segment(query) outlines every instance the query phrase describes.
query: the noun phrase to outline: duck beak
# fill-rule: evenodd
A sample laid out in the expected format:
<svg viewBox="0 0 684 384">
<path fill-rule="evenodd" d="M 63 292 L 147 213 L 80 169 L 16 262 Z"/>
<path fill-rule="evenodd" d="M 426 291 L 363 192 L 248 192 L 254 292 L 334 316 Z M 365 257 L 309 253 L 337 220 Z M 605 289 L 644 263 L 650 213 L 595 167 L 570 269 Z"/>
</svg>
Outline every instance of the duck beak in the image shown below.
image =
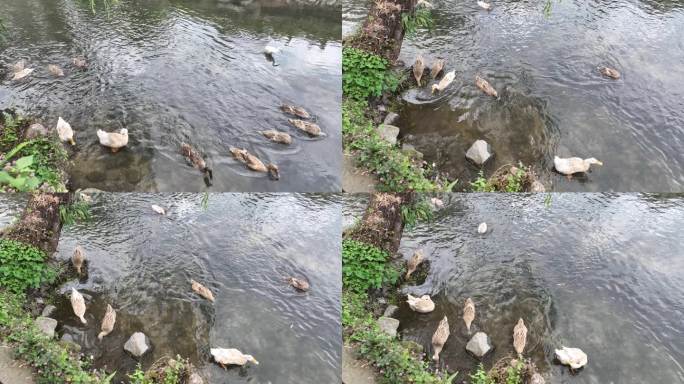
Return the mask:
<svg viewBox="0 0 684 384">
<path fill-rule="evenodd" d="M 599 161 L 597 161 L 596 164 L 600 166 L 603 166 L 603 162 Z"/>
<path fill-rule="evenodd" d="M 74 139 L 72 138 L 71 137 L 69 141 L 72 146 L 76 144 Z"/>
</svg>

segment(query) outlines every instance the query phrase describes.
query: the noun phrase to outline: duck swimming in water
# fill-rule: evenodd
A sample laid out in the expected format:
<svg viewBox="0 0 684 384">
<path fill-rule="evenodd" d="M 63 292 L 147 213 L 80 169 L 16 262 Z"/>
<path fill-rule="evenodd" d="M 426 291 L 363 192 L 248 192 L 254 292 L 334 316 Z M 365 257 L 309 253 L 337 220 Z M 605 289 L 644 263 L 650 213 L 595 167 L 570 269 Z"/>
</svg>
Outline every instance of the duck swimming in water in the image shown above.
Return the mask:
<svg viewBox="0 0 684 384">
<path fill-rule="evenodd" d="M 488 10 L 486 11 L 491 11 L 492 7 L 491 4 L 484 1 L 477 1 L 478 6 L 479 6 L 483 9 Z"/>
<path fill-rule="evenodd" d="M 588 358 L 586 354 L 581 349 L 577 348 L 571 348 L 563 346 L 561 349 L 555 349 L 555 356 L 561 363 L 561 364 L 570 366 L 573 369 L 578 369 L 584 366 L 588 363 Z"/>
<path fill-rule="evenodd" d="M 424 72 L 425 67 L 425 63 L 423 58 L 422 55 L 418 55 L 418 56 L 415 61 L 412 69 L 414 77 L 419 87 L 421 86 L 421 79 Z"/>
<path fill-rule="evenodd" d="M 159 214 L 162 215 L 166 215 L 166 212 L 164 208 L 160 206 L 153 204 L 152 203 L 151 208 L 154 212 Z"/>
<path fill-rule="evenodd" d="M 407 262 L 407 271 L 405 277 L 406 280 L 408 280 L 411 274 L 417 269 L 418 265 L 422 263 L 424 259 L 424 256 L 422 250 L 416 250 L 412 256 Z"/>
<path fill-rule="evenodd" d="M 51 65 L 48 65 L 48 72 L 52 75 L 56 77 L 62 77 L 64 76 L 64 72 L 63 71 L 59 66 L 53 64 L 49 64 Z"/>
<path fill-rule="evenodd" d="M 292 143 L 292 139 L 290 135 L 284 132 L 276 131 L 278 130 L 271 130 L 261 131 L 261 134 L 270 140 L 277 143 L 284 144 L 288 145 Z"/>
<path fill-rule="evenodd" d="M 619 71 L 613 68 L 602 66 L 603 67 L 599 67 L 599 69 L 600 73 L 607 77 L 608 77 L 615 80 L 620 79 L 621 75 Z"/>
<path fill-rule="evenodd" d="M 444 75 L 444 76 L 440 81 L 438 84 L 433 84 L 432 87 L 432 93 L 439 92 L 443 91 L 446 88 L 454 81 L 455 77 L 455 71 L 451 71 Z"/>
<path fill-rule="evenodd" d="M 254 171 L 259 172 L 268 173 L 273 179 L 278 180 L 280 176 L 278 166 L 272 163 L 267 166 L 258 158 L 245 149 L 241 149 L 234 147 L 230 147 L 229 151 L 230 151 L 234 158 L 243 163 L 250 169 Z"/>
<path fill-rule="evenodd" d="M 68 141 L 71 145 L 75 145 L 74 132 L 69 123 L 65 121 L 62 117 L 58 117 L 58 122 L 56 128 L 60 141 L 64 142 Z"/>
<path fill-rule="evenodd" d="M 125 127 L 116 132 L 106 132 L 102 130 L 97 129 L 97 134 L 99 141 L 102 146 L 109 147 L 112 153 L 116 153 L 122 148 L 126 147 L 128 143 L 129 139 L 128 131 Z"/>
<path fill-rule="evenodd" d="M 596 165 L 601 166 L 604 164 L 602 162 L 594 158 L 583 159 L 578 157 L 562 158 L 555 156 L 554 159 L 554 168 L 560 173 L 565 175 L 570 176 L 576 173 L 585 173 L 589 171 L 591 165 Z"/>
<path fill-rule="evenodd" d="M 447 316 L 445 316 L 440 322 L 437 329 L 433 335 L 431 342 L 434 352 L 432 359 L 435 361 L 439 361 L 439 356 L 447 340 L 450 335 L 449 326 Z"/>
<path fill-rule="evenodd" d="M 205 286 L 194 280 L 191 280 L 191 286 L 192 290 L 204 298 L 212 302 L 214 302 L 214 297 L 212 292 L 207 288 Z"/>
<path fill-rule="evenodd" d="M 527 329 L 522 318 L 520 318 L 514 328 L 513 333 L 513 342 L 514 348 L 519 356 L 521 356 L 524 350 L 526 343 Z"/>
<path fill-rule="evenodd" d="M 85 58 L 85 57 L 80 56 L 78 57 L 74 57 L 72 60 L 72 64 L 78 68 L 83 69 L 87 68 L 88 64 L 86 59 Z"/>
<path fill-rule="evenodd" d="M 310 118 L 310 115 L 304 108 L 296 106 L 283 104 L 280 108 L 283 112 L 303 119 L 307 119 Z"/>
<path fill-rule="evenodd" d="M 106 311 L 101 324 L 101 331 L 98 335 L 98 339 L 101 340 L 106 336 L 112 332 L 115 324 L 116 318 L 116 313 L 109 303 L 106 309 Z"/>
<path fill-rule="evenodd" d="M 293 277 L 288 277 L 287 281 L 291 286 L 300 291 L 307 292 L 310 288 L 310 284 L 305 280 Z"/>
<path fill-rule="evenodd" d="M 424 295 L 419 298 L 408 294 L 407 297 L 407 302 L 411 310 L 420 313 L 428 313 L 432 312 L 435 308 L 435 304 L 431 299 L 429 295 Z"/>
<path fill-rule="evenodd" d="M 476 86 L 486 94 L 490 96 L 497 97 L 498 97 L 498 94 L 496 90 L 484 79 L 479 76 L 475 76 L 475 82 Z"/>
<path fill-rule="evenodd" d="M 433 79 L 435 79 L 438 77 L 439 73 L 441 73 L 444 68 L 445 64 L 445 60 L 443 59 L 438 59 L 433 62 L 433 63 L 430 69 L 430 74 Z"/>
<path fill-rule="evenodd" d="M 72 263 L 72 264 L 80 277 L 82 274 L 82 268 L 86 259 L 84 250 L 79 246 L 78 245 L 75 249 L 71 259 Z"/>
<path fill-rule="evenodd" d="M 463 319 L 467 328 L 468 332 L 469 333 L 470 333 L 471 325 L 474 320 L 475 316 L 475 308 L 474 303 L 471 298 L 467 298 L 465 301 L 463 313 Z"/>
<path fill-rule="evenodd" d="M 213 180 L 213 173 L 211 169 L 207 166 L 206 162 L 200 153 L 197 151 L 190 145 L 186 143 L 181 143 L 181 153 L 190 163 L 193 167 L 199 170 L 205 174 L 205 181 L 209 186 L 210 184 L 209 180 Z"/>
<path fill-rule="evenodd" d="M 71 295 L 70 300 L 74 314 L 78 317 L 83 324 L 87 324 L 86 318 L 84 318 L 86 307 L 84 298 L 76 289 L 72 288 L 71 291 Z"/>
<path fill-rule="evenodd" d="M 240 351 L 236 349 L 232 348 L 228 349 L 222 348 L 211 348 L 210 352 L 216 362 L 224 368 L 229 365 L 237 365 L 242 366 L 250 362 L 256 365 L 260 364 L 253 356 L 248 354 L 244 354 Z"/>
<path fill-rule="evenodd" d="M 316 124 L 311 122 L 306 121 L 297 119 L 288 119 L 289 123 L 295 127 L 305 132 L 311 136 L 316 137 L 321 136 L 322 132 L 321 128 Z"/>
</svg>

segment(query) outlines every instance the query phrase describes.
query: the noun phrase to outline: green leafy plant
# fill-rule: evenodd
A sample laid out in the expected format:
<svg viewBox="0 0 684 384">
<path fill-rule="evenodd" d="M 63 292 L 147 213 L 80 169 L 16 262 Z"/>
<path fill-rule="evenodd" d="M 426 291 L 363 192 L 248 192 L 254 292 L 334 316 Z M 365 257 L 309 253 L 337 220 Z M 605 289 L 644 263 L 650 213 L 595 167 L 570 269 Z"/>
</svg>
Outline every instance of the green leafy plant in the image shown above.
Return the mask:
<svg viewBox="0 0 684 384">
<path fill-rule="evenodd" d="M 25 156 L 17 160 L 13 166 L 6 166 L 5 170 L 0 171 L 0 190 L 2 190 L 6 187 L 9 187 L 17 191 L 22 192 L 32 191 L 39 187 L 41 183 L 40 179 L 34 176 L 35 171 L 32 168 L 34 161 L 34 156 Z"/>
<path fill-rule="evenodd" d="M 45 264 L 46 256 L 44 252 L 37 248 L 16 241 L 3 239 L 5 240 L 0 240 L 0 286 L 16 293 L 20 293 L 30 288 L 37 288 L 43 283 L 53 281 L 56 276 L 56 272 Z"/>
<path fill-rule="evenodd" d="M 186 382 L 186 378 L 189 374 L 190 362 L 178 356 L 174 359 L 163 358 L 156 362 L 151 368 L 146 371 L 142 371 L 140 364 L 134 372 L 128 375 L 131 384 L 180 384 Z"/>
<path fill-rule="evenodd" d="M 67 205 L 60 205 L 59 207 L 60 219 L 63 225 L 71 225 L 77 222 L 85 222 L 91 219 L 90 205 L 84 201 L 80 201 L 80 200 Z"/>
<path fill-rule="evenodd" d="M 344 240 L 342 252 L 343 270 L 343 284 L 346 288 L 356 292 L 364 292 L 371 288 L 378 288 L 387 283 L 392 284 L 396 282 L 400 272 L 388 265 L 389 255 L 385 252 L 374 246 L 361 242 L 353 240 Z"/>
<path fill-rule="evenodd" d="M 355 100 L 366 100 L 371 97 L 380 97 L 385 90 L 394 91 L 398 86 L 399 82 L 399 78 L 390 71 L 388 62 L 382 57 L 354 48 L 344 48 L 342 61 L 343 75 L 343 92 L 344 96 Z"/>
<path fill-rule="evenodd" d="M 524 364 L 520 361 L 514 366 L 509 366 L 506 371 L 506 384 L 523 384 L 523 378 L 522 371 L 523 373 Z"/>
<path fill-rule="evenodd" d="M 346 149 L 353 152 L 358 166 L 362 167 L 376 174 L 380 183 L 375 188 L 381 191 L 401 192 L 409 190 L 419 192 L 428 192 L 442 190 L 447 186 L 435 184 L 425 176 L 426 169 L 422 168 L 420 161 L 411 157 L 395 146 L 391 145 L 382 139 L 374 128 L 371 120 L 364 116 L 364 103 L 350 100 L 345 100 L 342 107 L 343 131 Z"/>
<path fill-rule="evenodd" d="M 409 13 L 402 13 L 402 23 L 406 36 L 414 36 L 418 29 L 425 28 L 432 28 L 434 21 L 431 14 L 430 10 L 426 8 L 418 8 L 413 14 Z"/>
<path fill-rule="evenodd" d="M 407 228 L 412 228 L 420 221 L 431 221 L 433 217 L 432 208 L 424 195 L 420 195 L 421 197 L 416 201 L 411 204 L 407 204 L 401 205 L 402 220 Z"/>
<path fill-rule="evenodd" d="M 505 191 L 510 193 L 521 192 L 523 191 L 523 185 L 525 174 L 525 172 L 522 167 L 517 169 L 517 171 L 513 174 L 508 174 L 507 179 L 506 187 Z"/>
<path fill-rule="evenodd" d="M 470 384 L 495 384 L 494 381 L 488 374 L 484 369 L 484 366 L 480 363 L 476 372 L 470 375 L 470 380 L 471 378 Z"/>
<path fill-rule="evenodd" d="M 0 151 L 5 151 L 10 149 L 16 144 L 19 139 L 19 133 L 20 127 L 24 124 L 24 120 L 20 116 L 15 117 L 12 113 L 2 112 L 2 123 L 0 126 L 1 130 L 0 131 Z"/>
<path fill-rule="evenodd" d="M 484 176 L 483 170 L 480 170 L 476 179 L 472 182 L 470 184 L 473 192 L 494 192 L 495 189 Z"/>
</svg>

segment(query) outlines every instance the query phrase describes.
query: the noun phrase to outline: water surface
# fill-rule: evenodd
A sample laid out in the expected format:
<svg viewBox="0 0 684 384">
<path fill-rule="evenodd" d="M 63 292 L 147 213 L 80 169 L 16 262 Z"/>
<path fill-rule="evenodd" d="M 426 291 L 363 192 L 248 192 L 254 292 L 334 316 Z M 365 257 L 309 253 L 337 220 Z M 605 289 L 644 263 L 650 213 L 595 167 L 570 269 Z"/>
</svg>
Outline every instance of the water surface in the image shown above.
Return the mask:
<svg viewBox="0 0 684 384">
<path fill-rule="evenodd" d="M 533 360 L 550 383 L 678 383 L 684 381 L 684 275 L 684 228 L 684 196 L 575 194 L 554 194 L 548 208 L 543 196 L 513 195 L 454 194 L 445 198 L 445 208 L 436 213 L 434 222 L 404 231 L 399 252 L 407 259 L 416 249 L 421 248 L 430 262 L 430 273 L 423 283 L 402 286 L 402 294 L 431 294 L 437 309 L 429 314 L 415 314 L 402 302 L 397 318 L 401 320 L 400 332 L 403 339 L 419 342 L 431 353 L 431 338 L 441 318 L 448 315 L 451 335 L 441 355 L 442 362 L 453 370 L 470 373 L 479 363 L 464 350 L 469 337 L 462 319 L 463 302 L 469 296 L 475 301 L 476 313 L 472 331 L 483 331 L 490 335 L 496 350 L 483 360 L 487 368 L 500 358 L 513 355 L 512 330 L 519 317 L 523 318 L 529 330 L 525 355 Z M 553 350 L 563 345 L 582 348 L 589 356 L 589 364 L 575 376 L 553 361 Z M 480 236 L 476 230 L 481 221 L 488 224 L 489 232 Z"/>
<path fill-rule="evenodd" d="M 340 299 L 340 209 L 333 197 L 311 195 L 211 194 L 206 211 L 201 207 L 202 196 L 190 194 L 105 194 L 98 199 L 93 209 L 94 221 L 65 228 L 62 232 L 56 258 L 67 261 L 77 244 L 84 248 L 89 262 L 87 278 L 67 282 L 59 291 L 64 294 L 74 287 L 86 296 L 88 325 L 84 327 L 73 314 L 67 296 L 57 303 L 58 336 L 78 343 L 86 354 L 94 356 L 94 367 L 106 367 L 121 374 L 132 371 L 139 361 L 146 368 L 163 356 L 182 355 L 195 363 L 210 383 L 280 383 L 283 377 L 298 383 L 339 383 L 341 350 Z M 224 370 L 211 361 L 210 347 L 237 348 L 256 357 L 260 365 Z M 138 361 L 124 352 L 123 347 L 130 334 L 142 331 L 151 339 L 153 350 Z M 96 339 L 107 302 L 117 310 L 117 321 L 114 331 L 100 342 Z M 213 291 L 216 301 L 212 304 L 192 292 L 189 279 L 200 281 Z M 284 281 L 287 276 L 298 276 L 308 279 L 312 289 L 306 293 L 298 293 Z M 168 217 L 157 216 L 150 208 L 151 203 L 168 207 Z"/>
<path fill-rule="evenodd" d="M 492 146 L 497 157 L 484 169 L 488 175 L 503 165 L 521 162 L 533 165 L 547 186 L 558 191 L 678 192 L 684 189 L 684 39 L 684 9 L 681 2 L 624 0 L 553 1 L 550 14 L 544 14 L 544 1 L 496 1 L 491 12 L 480 10 L 475 1 L 437 0 L 433 2 L 434 29 L 404 39 L 400 58 L 408 68 L 419 53 L 430 63 L 439 56 L 447 61 L 447 70 L 456 70 L 456 80 L 442 95 L 432 97 L 428 87 L 410 89 L 401 96 L 405 106 L 399 124 L 405 141 L 413 144 L 441 169 L 462 181 L 474 179 L 480 169 L 466 163 L 465 152 L 476 139 L 486 139 Z M 569 180 L 553 172 L 553 156 L 597 157 L 606 164 L 586 175 Z M 346 30 L 357 27 L 368 2 L 361 0 L 347 0 L 345 4 L 343 17 Z M 500 92 L 499 100 L 487 96 L 474 86 L 475 74 L 485 77 Z M 623 74 L 619 81 L 604 78 L 596 69 L 604 64 L 616 68 Z"/>
<path fill-rule="evenodd" d="M 55 127 L 58 115 L 70 122 L 76 133 L 77 146 L 69 150 L 74 164 L 69 170 L 75 188 L 92 187 L 112 191 L 199 191 L 207 189 L 200 173 L 189 166 L 180 154 L 180 144 L 186 141 L 205 154 L 214 171 L 213 191 L 276 191 L 323 192 L 340 190 L 341 147 L 340 126 L 341 76 L 340 10 L 335 7 L 298 5 L 266 0 L 251 2 L 208 0 L 143 1 L 122 0 L 108 10 L 99 5 L 93 14 L 88 1 L 65 0 L 61 1 L 41 0 L 14 1 L 0 0 L 0 14 L 10 34 L 6 44 L 0 47 L 0 66 L 4 72 L 0 84 L 0 108 L 15 107 L 40 118 L 45 125 Z M 290 126 L 278 107 L 282 103 L 301 105 L 307 109 L 326 133 L 326 137 L 312 138 Z M 280 167 L 282 178 L 277 183 L 233 160 L 228 150 L 230 146 L 245 147 L 266 162 L 274 162 Z M 114 131 L 127 127 L 130 137 L 129 147 L 114 155 L 98 144 L 96 130 Z M 268 129 L 286 131 L 293 135 L 293 144 L 289 146 L 268 142 L 259 132 Z M 22 81 L 10 81 L 9 66 L 21 59 L 36 71 Z M 283 49 L 272 63 L 262 52 L 267 44 Z M 84 72 L 71 64 L 72 57 L 84 55 L 90 64 Z M 46 71 L 49 64 L 61 65 L 65 73 L 64 78 L 54 78 Z"/>
</svg>

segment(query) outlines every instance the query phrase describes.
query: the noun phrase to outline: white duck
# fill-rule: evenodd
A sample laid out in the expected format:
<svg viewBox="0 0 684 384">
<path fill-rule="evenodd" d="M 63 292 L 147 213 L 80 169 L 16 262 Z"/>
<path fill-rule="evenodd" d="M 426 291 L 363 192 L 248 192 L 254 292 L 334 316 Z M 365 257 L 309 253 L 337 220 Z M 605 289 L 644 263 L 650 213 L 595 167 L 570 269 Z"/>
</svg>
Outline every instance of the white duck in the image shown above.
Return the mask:
<svg viewBox="0 0 684 384">
<path fill-rule="evenodd" d="M 88 324 L 84 317 L 86 309 L 85 301 L 83 297 L 76 289 L 72 288 L 71 293 L 70 301 L 75 315 L 80 319 L 83 324 Z"/>
<path fill-rule="evenodd" d="M 432 87 L 432 93 L 439 92 L 441 92 L 453 82 L 455 78 L 455 71 L 451 71 L 447 73 L 443 77 L 438 84 L 433 84 Z"/>
<path fill-rule="evenodd" d="M 68 141 L 71 145 L 75 145 L 74 132 L 69 123 L 65 121 L 62 117 L 58 117 L 58 122 L 56 128 L 59 138 L 63 142 Z"/>
<path fill-rule="evenodd" d="M 479 225 L 477 229 L 477 230 L 479 234 L 484 234 L 487 232 L 488 228 L 486 222 L 484 222 L 480 224 Z"/>
<path fill-rule="evenodd" d="M 224 348 L 211 348 L 210 351 L 215 361 L 219 364 L 224 368 L 228 365 L 237 365 L 244 366 L 247 362 L 251 362 L 256 365 L 260 364 L 253 356 L 248 354 L 244 354 L 238 350 L 233 348 L 226 349 Z"/>
<path fill-rule="evenodd" d="M 166 212 L 164 208 L 158 205 L 152 203 L 151 208 L 155 213 L 162 215 L 166 215 Z"/>
<path fill-rule="evenodd" d="M 484 1 L 477 1 L 478 6 L 479 6 L 484 9 L 490 11 L 492 8 L 491 4 Z"/>
<path fill-rule="evenodd" d="M 407 297 L 407 302 L 412 310 L 419 313 L 427 313 L 432 312 L 435 308 L 435 304 L 431 299 L 429 295 L 424 295 L 419 298 L 413 296 L 409 294 Z"/>
<path fill-rule="evenodd" d="M 566 158 L 561 158 L 555 155 L 554 160 L 554 166 L 557 171 L 562 174 L 569 176 L 576 173 L 582 173 L 587 172 L 592 164 L 601 166 L 604 164 L 602 162 L 594 158 L 590 158 L 584 159 L 576 157 Z"/>
<path fill-rule="evenodd" d="M 122 128 L 119 132 L 106 132 L 102 130 L 97 130 L 97 135 L 99 139 L 100 144 L 104 146 L 109 147 L 114 154 L 124 147 L 127 146 L 129 138 L 128 134 L 128 130 L 126 128 Z"/>
<path fill-rule="evenodd" d="M 555 349 L 555 356 L 562 364 L 570 366 L 573 369 L 578 369 L 582 367 L 588 363 L 588 358 L 586 354 L 582 350 L 578 348 L 573 348 L 563 347 L 560 349 Z"/>
</svg>

